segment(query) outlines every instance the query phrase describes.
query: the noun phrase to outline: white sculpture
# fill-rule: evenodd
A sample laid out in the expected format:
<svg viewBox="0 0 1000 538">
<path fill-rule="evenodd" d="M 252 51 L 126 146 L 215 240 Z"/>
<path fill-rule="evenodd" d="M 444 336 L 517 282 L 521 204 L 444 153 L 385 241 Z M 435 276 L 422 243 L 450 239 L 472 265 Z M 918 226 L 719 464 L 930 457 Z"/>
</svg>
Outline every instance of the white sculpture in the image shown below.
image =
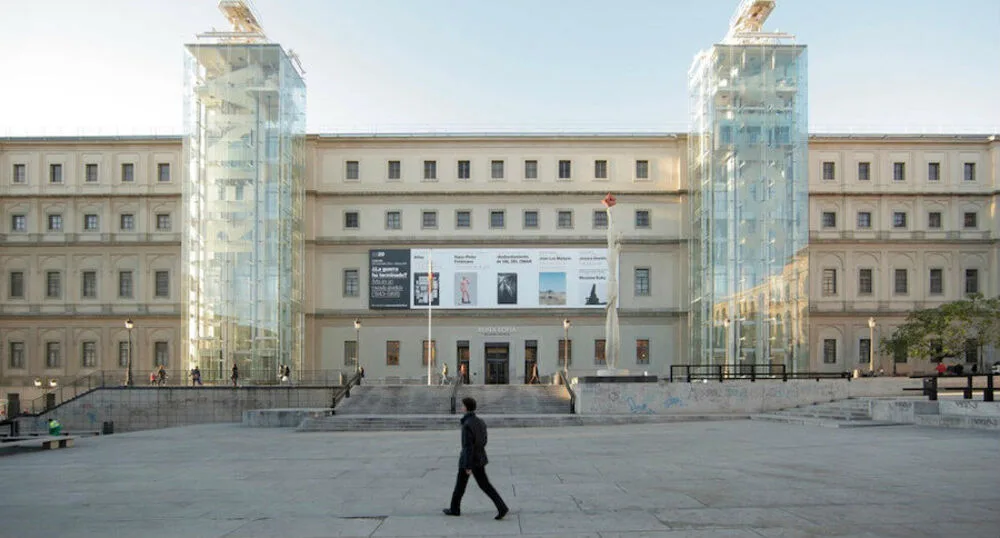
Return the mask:
<svg viewBox="0 0 1000 538">
<path fill-rule="evenodd" d="M 598 370 L 598 375 L 614 375 L 619 372 L 618 367 L 620 352 L 620 332 L 618 314 L 619 295 L 618 274 L 618 265 L 621 248 L 621 234 L 615 230 L 613 215 L 613 208 L 616 204 L 616 198 L 610 192 L 602 201 L 607 213 L 608 267 L 607 294 L 605 338 L 605 348 L 606 370 Z"/>
</svg>

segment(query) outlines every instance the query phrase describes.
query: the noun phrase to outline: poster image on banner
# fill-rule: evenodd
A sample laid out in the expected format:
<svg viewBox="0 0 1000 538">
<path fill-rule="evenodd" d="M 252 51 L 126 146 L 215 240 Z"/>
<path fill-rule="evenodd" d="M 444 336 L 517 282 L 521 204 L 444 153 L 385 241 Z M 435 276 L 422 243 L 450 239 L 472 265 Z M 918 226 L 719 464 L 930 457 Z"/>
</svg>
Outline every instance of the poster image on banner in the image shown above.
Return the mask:
<svg viewBox="0 0 1000 538">
<path fill-rule="evenodd" d="M 410 293 L 411 254 L 409 249 L 382 249 L 369 251 L 369 307 L 373 309 L 409 309 L 411 304 Z"/>
<path fill-rule="evenodd" d="M 455 274 L 455 289 L 456 295 L 454 298 L 454 304 L 461 307 L 473 307 L 477 306 L 478 274 L 474 272 L 460 272 Z"/>
<path fill-rule="evenodd" d="M 440 305 L 440 273 L 434 272 L 432 276 L 433 280 L 429 290 L 428 283 L 428 272 L 420 272 L 414 274 L 414 287 L 413 306 L 428 306 L 428 304 L 435 307 Z"/>
</svg>

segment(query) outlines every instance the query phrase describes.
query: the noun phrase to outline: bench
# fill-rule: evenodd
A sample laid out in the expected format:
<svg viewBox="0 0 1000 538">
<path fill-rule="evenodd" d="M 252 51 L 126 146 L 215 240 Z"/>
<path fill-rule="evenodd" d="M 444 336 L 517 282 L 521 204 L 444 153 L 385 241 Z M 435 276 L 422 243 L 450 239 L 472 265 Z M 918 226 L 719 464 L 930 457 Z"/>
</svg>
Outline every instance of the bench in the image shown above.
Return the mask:
<svg viewBox="0 0 1000 538">
<path fill-rule="evenodd" d="M 73 446 L 76 437 L 72 436 L 33 436 L 31 437 L 26 437 L 5 439 L 0 442 L 0 448 L 15 447 L 27 447 L 38 446 L 44 449 L 68 448 Z"/>
</svg>

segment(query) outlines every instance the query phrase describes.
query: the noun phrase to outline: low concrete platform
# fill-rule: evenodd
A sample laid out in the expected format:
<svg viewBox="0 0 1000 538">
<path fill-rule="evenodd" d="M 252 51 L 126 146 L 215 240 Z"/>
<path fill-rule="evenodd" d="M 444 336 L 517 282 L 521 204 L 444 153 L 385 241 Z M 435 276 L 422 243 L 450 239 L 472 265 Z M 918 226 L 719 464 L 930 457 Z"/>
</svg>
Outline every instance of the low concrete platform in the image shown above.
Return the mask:
<svg viewBox="0 0 1000 538">
<path fill-rule="evenodd" d="M 918 427 L 826 429 L 743 420 L 565 428 L 491 429 L 489 433 L 490 478 L 512 509 L 504 521 L 494 521 L 490 501 L 471 483 L 458 518 L 443 516 L 457 472 L 458 431 L 370 432 L 298 434 L 283 428 L 245 428 L 235 424 L 190 426 L 97 437 L 79 443 L 74 450 L 24 453 L 0 458 L 0 483 L 7 485 L 0 508 L 0 537 L 264 538 L 494 536 L 641 538 L 763 538 L 852 537 L 879 538 L 997 538 L 1000 521 L 1000 469 L 996 456 L 1000 433 Z"/>
<path fill-rule="evenodd" d="M 490 428 L 510 428 L 588 426 L 635 424 L 656 424 L 680 422 L 730 420 L 742 420 L 749 419 L 751 415 L 743 414 L 656 415 L 587 415 L 565 414 L 517 415 L 509 414 L 503 415 L 479 414 Z M 299 427 L 298 431 L 308 432 L 327 431 L 385 431 L 408 430 L 450 430 L 458 427 L 461 415 L 335 415 L 324 417 L 306 419 Z"/>
<path fill-rule="evenodd" d="M 261 409 L 244 411 L 242 415 L 242 425 L 252 427 L 272 427 L 295 428 L 301 425 L 304 420 L 311 418 L 321 418 L 333 415 L 333 410 L 329 408 L 293 408 L 291 409 Z"/>
<path fill-rule="evenodd" d="M 73 447 L 76 439 L 76 436 L 67 436 L 63 435 L 57 436 L 49 436 L 31 436 L 8 438 L 3 439 L 0 443 L 0 449 L 10 449 L 39 448 L 44 450 Z"/>
</svg>

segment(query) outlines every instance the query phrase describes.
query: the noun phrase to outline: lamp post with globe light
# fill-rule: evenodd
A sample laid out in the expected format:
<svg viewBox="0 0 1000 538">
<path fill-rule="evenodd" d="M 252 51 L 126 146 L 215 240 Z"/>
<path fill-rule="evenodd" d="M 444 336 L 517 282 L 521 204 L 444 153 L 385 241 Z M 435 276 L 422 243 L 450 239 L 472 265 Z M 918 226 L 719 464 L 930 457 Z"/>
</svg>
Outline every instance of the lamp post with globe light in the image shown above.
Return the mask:
<svg viewBox="0 0 1000 538">
<path fill-rule="evenodd" d="M 128 332 L 127 364 L 126 365 L 127 369 L 126 373 L 125 386 L 129 387 L 133 385 L 132 356 L 132 339 L 131 334 L 134 324 L 130 317 L 125 322 L 125 327 Z"/>
<path fill-rule="evenodd" d="M 876 326 L 876 321 L 874 317 L 870 317 L 868 320 L 868 326 L 870 330 L 869 349 L 869 370 L 871 375 L 875 376 L 874 361 L 874 330 Z"/>
<path fill-rule="evenodd" d="M 360 356 L 361 345 L 360 334 L 361 323 L 360 319 L 355 318 L 354 323 L 354 327 L 356 331 L 356 344 L 355 359 L 356 373 L 360 373 L 361 369 Z"/>
</svg>

